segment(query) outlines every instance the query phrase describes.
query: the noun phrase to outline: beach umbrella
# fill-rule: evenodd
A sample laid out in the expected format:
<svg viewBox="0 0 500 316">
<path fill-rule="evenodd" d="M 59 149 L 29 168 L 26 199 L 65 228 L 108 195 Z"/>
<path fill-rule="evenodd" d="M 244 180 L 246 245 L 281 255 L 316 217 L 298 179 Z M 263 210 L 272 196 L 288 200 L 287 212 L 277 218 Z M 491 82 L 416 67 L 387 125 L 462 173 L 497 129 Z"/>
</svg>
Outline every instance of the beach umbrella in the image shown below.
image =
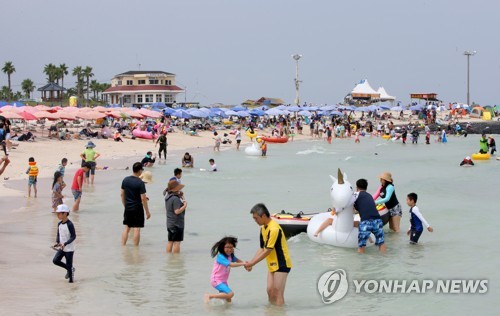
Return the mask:
<svg viewBox="0 0 500 316">
<path fill-rule="evenodd" d="M 324 106 L 318 109 L 324 111 L 328 111 L 337 110 L 337 106 L 335 105 L 328 105 Z"/>
<path fill-rule="evenodd" d="M 51 108 L 45 105 L 41 104 L 40 105 L 36 105 L 34 108 L 37 110 L 47 110 Z"/>
<path fill-rule="evenodd" d="M 395 106 L 389 109 L 392 111 L 403 111 L 403 108 L 400 106 Z"/>
<path fill-rule="evenodd" d="M 209 116 L 209 114 L 205 112 L 200 110 L 201 109 L 194 109 L 190 111 L 186 111 L 192 116 L 198 118 L 205 118 Z"/>
<path fill-rule="evenodd" d="M 187 111 L 183 110 L 178 110 L 174 111 L 171 115 L 176 117 L 179 118 L 189 118 L 187 119 L 191 118 L 191 116 Z"/>
<path fill-rule="evenodd" d="M 166 115 L 171 115 L 175 110 L 175 109 L 168 107 L 167 107 L 162 110 L 165 116 Z"/>
<path fill-rule="evenodd" d="M 293 112 L 297 112 L 302 110 L 302 108 L 296 105 L 292 106 L 286 107 L 286 110 Z"/>
<path fill-rule="evenodd" d="M 146 117 L 154 118 L 158 118 L 162 116 L 162 114 L 158 112 L 146 109 L 143 108 L 143 109 L 138 110 L 138 113 L 143 116 Z"/>
<path fill-rule="evenodd" d="M 7 119 L 23 119 L 23 117 L 18 113 L 12 110 L 3 111 L 2 109 L 2 116 L 3 116 Z"/>
<path fill-rule="evenodd" d="M 21 107 L 26 105 L 20 102 L 15 102 L 11 104 L 13 105 L 11 106 L 17 107 Z"/>
<path fill-rule="evenodd" d="M 259 106 L 258 108 L 264 111 L 268 110 L 270 107 L 267 105 L 261 105 L 263 106 Z"/>
<path fill-rule="evenodd" d="M 227 116 L 237 115 L 237 112 L 232 110 L 226 110 L 225 113 Z"/>
<path fill-rule="evenodd" d="M 237 112 L 239 111 L 243 111 L 247 110 L 247 108 L 240 105 L 238 105 L 230 109 Z"/>
<path fill-rule="evenodd" d="M 4 111 L 13 110 L 14 112 L 15 108 L 15 107 L 11 105 L 6 105 L 1 108 L 3 112 Z"/>
<path fill-rule="evenodd" d="M 211 115 L 220 116 L 227 116 L 226 114 L 222 109 L 218 108 L 211 108 L 210 111 Z"/>
<path fill-rule="evenodd" d="M 154 104 L 153 102 L 151 106 L 154 108 L 163 109 L 167 107 L 165 104 L 166 103 L 160 102 L 155 102 Z"/>
<path fill-rule="evenodd" d="M 38 120 L 38 118 L 34 115 L 31 113 L 27 111 L 23 111 L 18 113 L 24 120 Z"/>
<path fill-rule="evenodd" d="M 266 112 L 264 112 L 264 111 L 257 108 L 252 109 L 249 113 L 251 115 L 262 116 L 266 114 Z"/>
<path fill-rule="evenodd" d="M 409 109 L 413 111 L 419 111 L 423 109 L 423 106 L 419 104 L 414 105 L 410 106 L 410 108 Z"/>
<path fill-rule="evenodd" d="M 76 120 L 76 117 L 74 112 L 66 111 L 59 111 L 55 113 L 53 114 L 61 119 L 70 120 Z"/>
<path fill-rule="evenodd" d="M 246 117 L 250 116 L 250 113 L 246 111 L 240 111 L 235 114 L 239 117 Z"/>
<path fill-rule="evenodd" d="M 273 116 L 279 115 L 283 115 L 284 113 L 285 112 L 277 108 L 273 108 L 271 109 L 270 109 L 266 111 L 266 115 Z"/>
<path fill-rule="evenodd" d="M 55 113 L 51 113 L 47 111 L 36 111 L 38 112 L 34 112 L 33 115 L 40 119 L 44 118 L 47 119 L 55 120 L 59 119 L 59 115 L 58 117 Z"/>
<path fill-rule="evenodd" d="M 100 106 L 96 106 L 98 107 L 94 107 L 93 110 L 95 111 L 104 112 L 105 112 L 109 109 L 104 108 L 106 107 Z"/>
<path fill-rule="evenodd" d="M 106 115 L 105 113 L 90 111 L 79 111 L 75 116 L 82 119 L 91 120 L 95 120 L 106 117 Z"/>
<path fill-rule="evenodd" d="M 329 115 L 332 116 L 342 116 L 343 114 L 342 112 L 335 110 L 333 111 L 331 111 Z"/>
<path fill-rule="evenodd" d="M 298 115 L 305 116 L 309 117 L 313 115 L 312 114 L 310 111 L 306 110 L 302 110 L 298 112 Z"/>
</svg>

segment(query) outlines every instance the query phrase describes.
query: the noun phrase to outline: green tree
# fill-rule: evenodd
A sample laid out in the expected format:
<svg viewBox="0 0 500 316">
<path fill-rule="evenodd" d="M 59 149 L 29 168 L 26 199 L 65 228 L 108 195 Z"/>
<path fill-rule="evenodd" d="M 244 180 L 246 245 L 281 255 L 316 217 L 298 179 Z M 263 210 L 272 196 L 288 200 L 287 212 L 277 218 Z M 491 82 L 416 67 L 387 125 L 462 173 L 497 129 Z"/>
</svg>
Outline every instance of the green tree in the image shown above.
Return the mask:
<svg viewBox="0 0 500 316">
<path fill-rule="evenodd" d="M 98 97 L 98 93 L 100 92 L 101 87 L 100 83 L 97 82 L 97 80 L 92 80 L 90 84 L 90 89 L 92 90 L 93 94 L 94 101 L 95 99 L 96 101 Z"/>
<path fill-rule="evenodd" d="M 64 64 L 60 64 L 59 67 L 61 74 L 62 86 L 64 89 L 64 77 L 69 74 L 68 69 L 68 67 L 63 63 Z"/>
<path fill-rule="evenodd" d="M 87 96 L 87 100 L 89 100 L 90 84 L 90 77 L 93 77 L 94 75 L 92 72 L 93 68 L 88 66 L 86 66 L 83 70 L 83 75 L 85 76 L 86 80 L 86 84 L 87 90 L 86 88 Z"/>
<path fill-rule="evenodd" d="M 57 68 L 54 64 L 50 63 L 50 64 L 44 66 L 44 70 L 43 71 L 47 76 L 47 82 L 50 83 L 55 82 L 57 75 Z"/>
<path fill-rule="evenodd" d="M 35 87 L 33 81 L 30 79 L 26 79 L 22 81 L 22 89 L 25 94 L 25 97 L 29 99 L 31 98 L 31 93 L 34 91 Z"/>
<path fill-rule="evenodd" d="M 4 66 L 2 69 L 2 70 L 8 77 L 8 86 L 9 92 L 8 96 L 10 97 L 12 93 L 11 92 L 11 76 L 16 70 L 12 62 L 10 61 L 6 62 L 5 62 Z"/>
<path fill-rule="evenodd" d="M 77 77 L 76 87 L 78 99 L 82 97 L 83 83 L 83 70 L 81 66 L 77 66 L 73 68 L 72 75 Z"/>
<path fill-rule="evenodd" d="M 10 90 L 8 86 L 2 86 L 0 90 L 0 99 L 8 99 L 10 97 L 11 93 L 11 88 Z"/>
</svg>

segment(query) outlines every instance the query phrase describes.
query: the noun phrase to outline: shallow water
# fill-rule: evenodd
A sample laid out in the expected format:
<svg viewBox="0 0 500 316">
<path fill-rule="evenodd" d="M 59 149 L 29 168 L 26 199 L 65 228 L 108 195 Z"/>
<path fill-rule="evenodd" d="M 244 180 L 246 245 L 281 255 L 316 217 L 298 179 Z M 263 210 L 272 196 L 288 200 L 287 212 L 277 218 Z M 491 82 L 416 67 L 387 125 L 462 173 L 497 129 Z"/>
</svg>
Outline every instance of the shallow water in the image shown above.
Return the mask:
<svg viewBox="0 0 500 316">
<path fill-rule="evenodd" d="M 54 251 L 49 248 L 55 238 L 57 221 L 51 213 L 48 189 L 41 190 L 38 200 L 22 201 L 23 207 L 11 210 L 3 200 L 0 207 L 0 234 L 3 245 L 0 251 L 0 303 L 4 314 L 89 314 L 155 314 L 164 313 L 244 315 L 257 314 L 280 315 L 306 315 L 331 312 L 354 313 L 397 314 L 419 312 L 425 314 L 498 314 L 499 308 L 494 299 L 498 297 L 500 276 L 497 268 L 500 257 L 495 247 L 498 236 L 493 213 L 498 209 L 497 203 L 500 160 L 477 162 L 475 167 L 461 168 L 458 163 L 477 149 L 479 136 L 471 135 L 467 138 L 450 137 L 448 144 L 406 145 L 376 138 L 361 138 L 361 144 L 354 144 L 353 140 L 337 140 L 331 145 L 321 141 L 308 141 L 269 146 L 267 158 L 251 157 L 231 149 L 216 154 L 207 149 L 196 154 L 197 169 L 184 171 L 183 180 L 188 207 L 186 214 L 186 232 L 181 255 L 166 255 L 165 247 L 167 237 L 162 191 L 181 156 L 177 153 L 170 155 L 167 163 L 153 167 L 154 183 L 147 185 L 152 217 L 143 229 L 140 248 L 120 246 L 122 210 L 119 194 L 120 182 L 130 171 L 118 170 L 98 172 L 95 186 L 85 189 L 80 212 L 69 215 L 77 230 L 75 259 L 76 283 L 70 285 L 63 279 L 65 272 L 51 263 Z M 402 231 L 408 227 L 408 208 L 405 203 L 407 192 L 418 192 L 420 210 L 435 229 L 434 233 L 424 232 L 419 246 L 409 246 L 406 234 L 386 233 L 387 255 L 380 255 L 373 246 L 363 257 L 353 249 L 344 249 L 312 243 L 304 233 L 289 240 L 293 268 L 287 282 L 284 309 L 267 305 L 266 284 L 266 266 L 263 261 L 249 273 L 242 268 L 232 268 L 229 284 L 236 294 L 230 306 L 216 301 L 206 305 L 202 301 L 203 293 L 214 292 L 209 283 L 213 260 L 208 253 L 212 244 L 228 233 L 240 238 L 236 255 L 244 260 L 251 259 L 259 245 L 259 229 L 248 212 L 256 202 L 264 202 L 271 211 L 326 211 L 330 206 L 329 189 L 331 185 L 329 174 L 336 175 L 338 167 L 345 171 L 353 184 L 360 176 L 369 180 L 368 192 L 374 192 L 380 184 L 376 176 L 386 170 L 392 172 L 398 197 L 403 207 Z M 352 287 L 346 297 L 330 305 L 323 304 L 317 290 L 317 281 L 325 271 L 345 268 L 350 279 L 489 279 L 488 294 L 355 294 Z M 220 171 L 216 173 L 199 171 L 200 167 L 208 170 L 208 158 L 214 158 Z"/>
</svg>

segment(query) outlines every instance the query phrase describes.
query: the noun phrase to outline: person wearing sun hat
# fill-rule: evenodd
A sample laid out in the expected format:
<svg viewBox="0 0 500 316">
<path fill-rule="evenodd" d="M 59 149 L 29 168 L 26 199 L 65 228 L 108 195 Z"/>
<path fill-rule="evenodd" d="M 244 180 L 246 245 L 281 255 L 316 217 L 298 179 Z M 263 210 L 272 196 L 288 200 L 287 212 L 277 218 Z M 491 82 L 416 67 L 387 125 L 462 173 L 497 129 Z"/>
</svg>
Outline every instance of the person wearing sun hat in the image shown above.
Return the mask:
<svg viewBox="0 0 500 316">
<path fill-rule="evenodd" d="M 400 204 L 396 196 L 395 189 L 392 176 L 390 172 L 384 172 L 378 176 L 381 182 L 381 186 L 378 190 L 373 197 L 376 204 L 385 204 L 385 205 L 389 212 L 389 223 L 390 229 L 396 232 L 400 232 L 400 223 L 402 215 L 402 209 Z"/>
<path fill-rule="evenodd" d="M 148 184 L 153 182 L 153 176 L 151 172 L 152 171 L 143 171 L 141 175 L 139 177 L 144 183 Z"/>
<path fill-rule="evenodd" d="M 70 211 L 68 206 L 64 204 L 57 205 L 56 213 L 59 220 L 56 241 L 55 245 L 53 247 L 57 252 L 53 259 L 54 264 L 63 268 L 67 271 L 65 278 L 69 279 L 69 283 L 74 283 L 74 275 L 73 258 L 75 249 L 74 244 L 76 237 L 75 228 L 73 224 L 68 218 Z M 65 258 L 66 262 L 62 262 L 63 257 Z"/>
<path fill-rule="evenodd" d="M 95 160 L 101 155 L 93 149 L 97 146 L 91 141 L 90 141 L 86 144 L 86 148 L 80 156 L 86 162 L 90 163 L 90 170 L 86 172 L 85 177 L 85 183 L 89 184 L 89 176 L 90 178 L 90 184 L 94 184 L 94 179 L 96 167 L 96 162 Z"/>
<path fill-rule="evenodd" d="M 187 203 L 181 190 L 185 187 L 185 186 L 176 180 L 171 180 L 168 182 L 167 191 L 168 193 L 165 197 L 165 204 L 167 220 L 168 241 L 166 247 L 166 253 L 180 253 L 180 244 L 183 240 L 184 234 L 184 223 L 185 211 L 187 207 Z"/>
<path fill-rule="evenodd" d="M 122 235 L 122 245 L 125 246 L 127 242 L 130 230 L 133 229 L 133 241 L 135 246 L 138 246 L 140 241 L 140 230 L 144 227 L 145 219 L 149 219 L 151 216 L 149 209 L 145 183 L 140 177 L 144 169 L 141 162 L 134 163 L 132 168 L 133 174 L 123 179 L 121 187 L 121 198 L 124 209 L 124 216 L 123 225 L 125 225 Z"/>
</svg>

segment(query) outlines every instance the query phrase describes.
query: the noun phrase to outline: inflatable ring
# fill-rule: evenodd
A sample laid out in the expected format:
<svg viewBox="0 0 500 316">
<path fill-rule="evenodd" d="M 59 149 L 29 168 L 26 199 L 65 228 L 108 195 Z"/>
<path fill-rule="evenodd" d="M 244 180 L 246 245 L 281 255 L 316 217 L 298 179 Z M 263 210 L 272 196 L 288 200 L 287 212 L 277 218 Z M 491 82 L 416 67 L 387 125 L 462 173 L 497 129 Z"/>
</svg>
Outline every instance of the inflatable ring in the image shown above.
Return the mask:
<svg viewBox="0 0 500 316">
<path fill-rule="evenodd" d="M 385 139 L 389 139 L 392 137 L 389 135 L 383 135 L 382 138 Z"/>
<path fill-rule="evenodd" d="M 250 129 L 246 131 L 246 135 L 251 139 L 255 138 L 256 136 L 257 138 L 257 134 L 256 132 L 252 133 L 250 131 Z"/>
<path fill-rule="evenodd" d="M 490 155 L 489 153 L 482 154 L 480 153 L 475 153 L 471 155 L 472 159 L 475 160 L 489 160 L 491 156 Z"/>
</svg>

